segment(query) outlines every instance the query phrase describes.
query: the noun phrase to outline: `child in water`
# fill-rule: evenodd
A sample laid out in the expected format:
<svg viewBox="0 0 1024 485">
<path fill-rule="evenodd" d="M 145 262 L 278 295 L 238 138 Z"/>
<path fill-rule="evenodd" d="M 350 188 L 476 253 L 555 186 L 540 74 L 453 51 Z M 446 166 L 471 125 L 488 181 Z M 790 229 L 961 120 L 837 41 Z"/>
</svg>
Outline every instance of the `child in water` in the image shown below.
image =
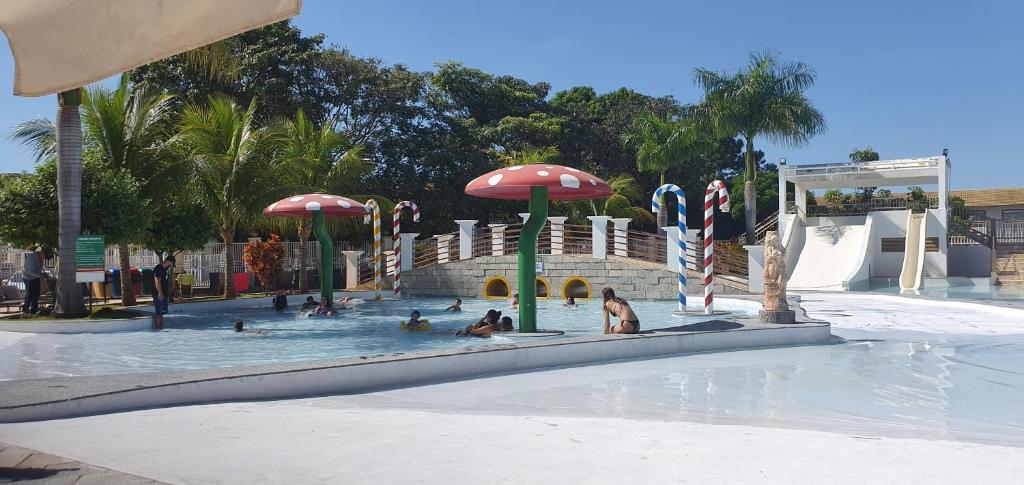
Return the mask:
<svg viewBox="0 0 1024 485">
<path fill-rule="evenodd" d="M 285 290 L 279 290 L 276 294 L 273 299 L 273 306 L 276 312 L 280 312 L 284 311 L 288 307 L 287 299 L 285 294 Z"/>
<path fill-rule="evenodd" d="M 568 296 L 563 304 L 563 306 L 568 307 L 575 307 L 576 303 L 574 297 L 570 296 L 569 297 Z"/>
<path fill-rule="evenodd" d="M 244 330 L 244 323 L 241 319 L 234 322 L 234 332 L 239 333 L 245 333 L 259 336 L 264 335 L 267 331 L 263 329 Z"/>
<path fill-rule="evenodd" d="M 460 298 L 456 298 L 454 303 L 450 306 L 443 311 L 461 312 L 462 311 L 461 307 L 462 301 Z"/>
<path fill-rule="evenodd" d="M 501 318 L 498 330 L 498 332 L 513 332 L 514 330 L 513 322 L 512 318 L 508 316 L 505 316 Z"/>
<path fill-rule="evenodd" d="M 516 310 L 519 306 L 519 295 L 520 294 L 516 293 L 513 295 L 513 299 L 511 304 L 511 308 Z"/>
<path fill-rule="evenodd" d="M 419 327 L 426 324 L 420 320 L 421 315 L 418 310 L 413 310 L 408 321 L 406 323 L 406 328 L 414 328 Z"/>
</svg>

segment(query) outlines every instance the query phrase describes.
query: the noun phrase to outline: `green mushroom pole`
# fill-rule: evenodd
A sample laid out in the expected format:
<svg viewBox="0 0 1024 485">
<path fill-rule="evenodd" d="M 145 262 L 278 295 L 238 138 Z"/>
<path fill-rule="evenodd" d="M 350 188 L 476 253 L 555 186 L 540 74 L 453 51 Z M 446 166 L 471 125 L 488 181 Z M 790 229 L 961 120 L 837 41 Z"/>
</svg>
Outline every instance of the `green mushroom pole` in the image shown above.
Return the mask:
<svg viewBox="0 0 1024 485">
<path fill-rule="evenodd" d="M 319 268 L 321 301 L 325 299 L 333 303 L 333 242 L 327 230 L 326 223 L 326 218 L 323 212 L 319 210 L 312 211 L 313 227 L 313 233 L 320 246 L 320 270 Z"/>
<path fill-rule="evenodd" d="M 519 296 L 519 331 L 529 333 L 537 331 L 536 274 L 536 257 L 538 237 L 547 220 L 548 212 L 548 188 L 543 186 L 532 186 L 530 190 L 529 207 L 529 216 L 523 226 L 520 236 L 518 250 Z"/>
</svg>

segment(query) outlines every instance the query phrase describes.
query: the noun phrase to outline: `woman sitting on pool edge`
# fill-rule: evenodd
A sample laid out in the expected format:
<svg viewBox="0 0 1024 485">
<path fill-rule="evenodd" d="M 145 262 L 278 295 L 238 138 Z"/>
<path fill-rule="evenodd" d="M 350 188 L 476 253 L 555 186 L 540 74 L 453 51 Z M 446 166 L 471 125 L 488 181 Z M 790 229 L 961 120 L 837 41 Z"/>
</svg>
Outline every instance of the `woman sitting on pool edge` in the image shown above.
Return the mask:
<svg viewBox="0 0 1024 485">
<path fill-rule="evenodd" d="M 602 290 L 603 301 L 604 325 L 604 333 L 636 334 L 639 330 L 639 320 L 627 301 L 615 295 L 614 291 L 611 287 L 607 287 Z M 610 316 L 616 316 L 619 320 L 619 324 L 614 326 L 610 326 Z"/>
</svg>

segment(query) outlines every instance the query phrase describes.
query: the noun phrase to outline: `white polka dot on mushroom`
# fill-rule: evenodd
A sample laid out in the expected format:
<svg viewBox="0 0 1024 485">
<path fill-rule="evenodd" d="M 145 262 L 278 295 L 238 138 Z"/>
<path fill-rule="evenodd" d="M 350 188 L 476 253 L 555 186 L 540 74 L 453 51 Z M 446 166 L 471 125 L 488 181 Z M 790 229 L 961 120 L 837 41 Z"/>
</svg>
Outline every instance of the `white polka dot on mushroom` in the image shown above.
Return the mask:
<svg viewBox="0 0 1024 485">
<path fill-rule="evenodd" d="M 305 209 L 310 211 L 319 210 L 321 209 L 321 206 L 319 202 L 311 201 L 313 202 L 307 202 L 305 205 Z"/>
<path fill-rule="evenodd" d="M 554 169 L 554 166 L 545 166 L 546 169 Z"/>
<path fill-rule="evenodd" d="M 596 186 L 597 184 L 597 182 L 593 179 L 589 179 L 589 183 L 593 186 Z"/>
<path fill-rule="evenodd" d="M 503 178 L 503 174 L 498 174 L 491 176 L 487 181 L 489 186 L 494 186 L 498 184 L 502 179 Z"/>
<path fill-rule="evenodd" d="M 296 196 L 289 199 L 288 200 L 292 202 L 297 202 L 302 200 L 303 198 L 303 196 Z"/>
<path fill-rule="evenodd" d="M 278 204 L 278 202 L 276 202 L 272 204 L 267 208 L 268 210 L 269 211 L 273 211 L 276 207 Z"/>
<path fill-rule="evenodd" d="M 537 175 L 542 176 L 548 176 L 551 174 L 547 171 L 542 170 L 537 172 Z"/>
<path fill-rule="evenodd" d="M 337 201 L 338 205 L 344 208 L 348 208 L 353 207 L 351 203 L 343 199 L 338 199 Z"/>
<path fill-rule="evenodd" d="M 580 188 L 580 180 L 576 177 L 572 175 L 568 174 L 560 174 L 559 178 L 561 186 L 567 188 Z"/>
<path fill-rule="evenodd" d="M 523 166 L 515 166 L 507 168 L 508 171 L 515 171 L 522 170 L 523 168 Z"/>
<path fill-rule="evenodd" d="M 324 199 L 332 199 L 335 197 L 331 195 L 321 195 L 321 198 Z"/>
</svg>

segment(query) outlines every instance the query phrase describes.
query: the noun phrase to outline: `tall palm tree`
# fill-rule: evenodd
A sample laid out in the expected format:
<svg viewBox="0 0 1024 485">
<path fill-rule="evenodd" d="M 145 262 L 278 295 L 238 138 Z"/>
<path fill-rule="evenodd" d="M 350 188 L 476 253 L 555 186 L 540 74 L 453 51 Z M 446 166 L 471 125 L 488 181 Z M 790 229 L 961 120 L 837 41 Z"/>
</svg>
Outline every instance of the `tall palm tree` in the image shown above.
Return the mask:
<svg viewBox="0 0 1024 485">
<path fill-rule="evenodd" d="M 816 78 L 814 68 L 799 62 L 783 62 L 776 51 L 751 54 L 747 66 L 734 73 L 697 68 L 694 72 L 695 83 L 704 90 L 705 98 L 694 110 L 694 116 L 713 130 L 719 136 L 741 136 L 745 142 L 745 163 L 744 186 L 745 221 L 748 245 L 754 243 L 754 229 L 756 225 L 756 173 L 754 143 L 755 138 L 762 135 L 775 142 L 791 146 L 799 146 L 827 129 L 826 120 L 805 95 L 805 90 L 812 86 Z"/>
<path fill-rule="evenodd" d="M 644 113 L 637 117 L 625 141 L 636 150 L 637 168 L 640 172 L 656 173 L 660 175 L 660 185 L 666 182 L 665 178 L 667 171 L 681 164 L 687 160 L 697 158 L 714 147 L 706 134 L 697 128 L 689 118 L 662 118 L 650 113 Z M 667 226 L 667 209 L 662 202 L 657 215 L 658 228 Z"/>
<path fill-rule="evenodd" d="M 292 168 L 297 185 L 308 191 L 344 194 L 352 194 L 360 189 L 360 183 L 371 167 L 362 157 L 363 147 L 352 143 L 333 123 L 325 123 L 318 127 L 307 118 L 300 108 L 294 119 L 284 122 L 281 130 L 283 134 L 282 148 L 278 153 L 279 162 Z M 312 228 L 311 220 L 306 218 L 290 219 L 278 219 L 281 224 L 293 226 L 299 237 L 299 291 L 304 294 L 308 289 L 307 273 L 308 250 L 306 245 Z M 361 202 L 366 196 L 350 195 Z"/>
<path fill-rule="evenodd" d="M 84 144 L 97 152 L 100 159 L 116 171 L 123 170 L 146 187 L 156 171 L 161 149 L 169 136 L 167 128 L 171 106 L 171 96 L 141 85 L 129 86 L 128 75 L 122 75 L 118 87 L 113 90 L 97 84 L 83 91 L 81 99 L 81 108 Z M 11 136 L 25 144 L 35 147 L 37 160 L 52 157 L 56 150 L 56 127 L 44 118 L 18 124 Z M 127 241 L 118 241 L 120 274 L 124 305 L 136 305 L 135 296 L 131 290 L 130 253 Z"/>
<path fill-rule="evenodd" d="M 56 124 L 45 117 L 18 124 L 9 137 L 33 149 L 36 162 L 56 158 L 58 170 L 57 176 L 58 220 L 58 276 L 54 314 L 75 318 L 86 314 L 81 288 L 77 283 L 76 265 L 74 248 L 81 226 L 82 151 L 83 141 L 80 111 L 82 92 L 81 88 L 58 93 L 58 111 Z"/>
<path fill-rule="evenodd" d="M 517 150 L 509 150 L 498 153 L 498 159 L 506 166 L 511 166 L 548 163 L 555 163 L 560 159 L 561 155 L 560 150 L 556 147 L 552 146 L 540 147 L 526 146 Z"/>
<path fill-rule="evenodd" d="M 205 105 L 189 104 L 184 108 L 176 140 L 182 143 L 189 154 L 198 198 L 203 201 L 216 225 L 220 237 L 224 243 L 224 298 L 236 297 L 233 274 L 234 258 L 230 249 L 237 229 L 242 225 L 254 221 L 268 203 L 284 195 L 294 187 L 288 183 L 288 174 L 274 160 L 279 139 L 272 129 L 256 127 L 253 120 L 256 104 L 255 98 L 245 110 L 227 96 L 212 96 Z"/>
<path fill-rule="evenodd" d="M 101 159 L 115 170 L 123 170 L 146 187 L 153 182 L 152 178 L 158 170 L 157 163 L 160 153 L 169 137 L 168 125 L 171 107 L 171 96 L 143 85 L 129 86 L 128 75 L 122 75 L 118 87 L 113 90 L 97 85 L 86 90 L 82 102 L 86 139 L 97 148 Z M 131 284 L 129 249 L 127 241 L 118 241 L 120 275 L 124 305 L 132 305 L 136 303 Z"/>
</svg>

